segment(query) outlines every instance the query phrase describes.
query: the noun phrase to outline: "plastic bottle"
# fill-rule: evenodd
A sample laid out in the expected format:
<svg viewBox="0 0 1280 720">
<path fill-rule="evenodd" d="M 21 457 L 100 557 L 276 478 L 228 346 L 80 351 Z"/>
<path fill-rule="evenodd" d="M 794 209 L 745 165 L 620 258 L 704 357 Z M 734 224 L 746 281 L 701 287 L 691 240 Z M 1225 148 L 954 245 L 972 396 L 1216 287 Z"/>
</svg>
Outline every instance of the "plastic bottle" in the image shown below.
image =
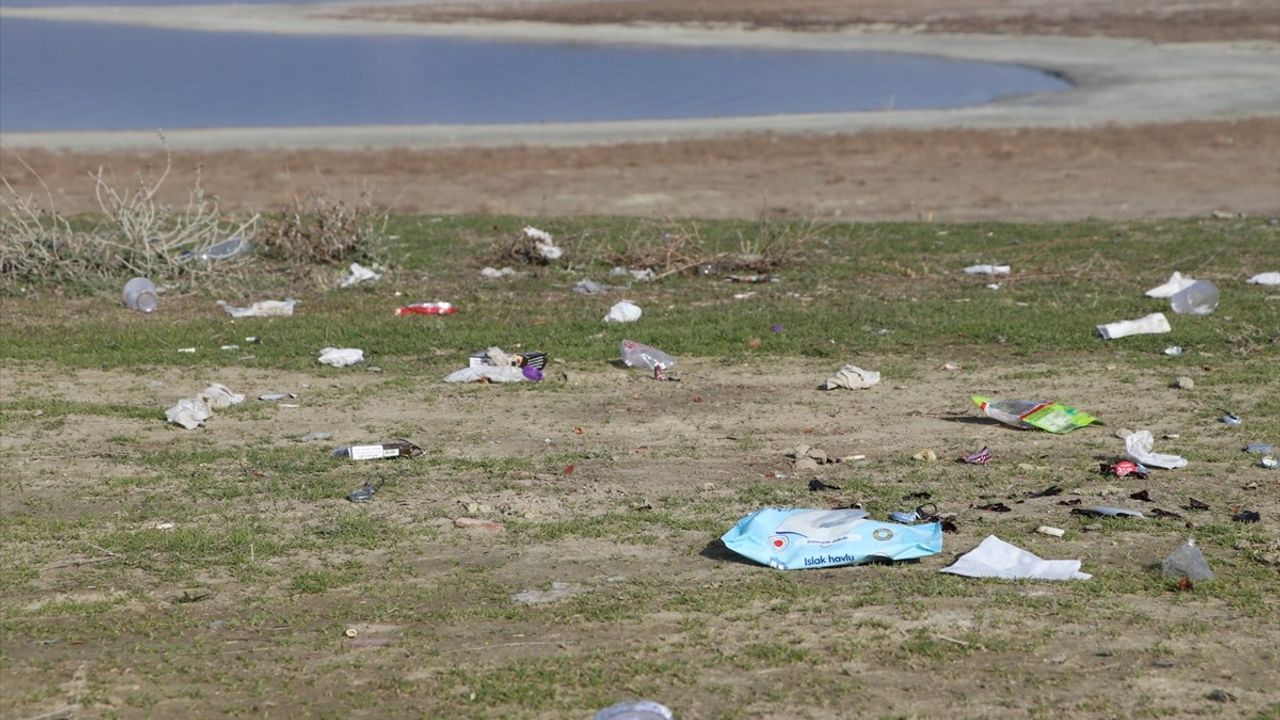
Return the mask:
<svg viewBox="0 0 1280 720">
<path fill-rule="evenodd" d="M 631 340 L 624 339 L 621 343 L 621 356 L 624 363 L 629 367 L 637 367 L 658 372 L 669 370 L 677 364 L 676 359 L 660 350 Z"/>
<path fill-rule="evenodd" d="M 1195 544 L 1193 539 L 1189 539 L 1185 543 L 1166 558 L 1162 564 L 1162 572 L 1165 577 L 1179 578 L 1184 577 L 1192 581 L 1212 580 L 1214 576 L 1200 550 Z"/>
<path fill-rule="evenodd" d="M 248 240 L 241 236 L 237 235 L 203 249 L 197 256 L 200 261 L 213 262 L 231 259 L 251 253 L 251 246 Z"/>
<path fill-rule="evenodd" d="M 1212 313 L 1216 308 L 1219 302 L 1219 291 L 1211 282 L 1197 279 L 1194 283 L 1173 295 L 1170 299 L 1171 308 L 1175 312 L 1181 314 L 1204 315 Z"/>
<path fill-rule="evenodd" d="M 653 701 L 642 700 L 630 702 L 621 702 L 597 712 L 594 720 L 674 720 L 674 716 L 671 710 L 664 705 Z"/>
<path fill-rule="evenodd" d="M 423 455 L 423 450 L 418 446 L 403 438 L 398 438 L 389 443 L 345 446 L 337 448 L 331 453 L 334 458 L 348 458 L 356 460 L 388 459 L 402 457 L 417 457 Z"/>
<path fill-rule="evenodd" d="M 123 302 L 130 309 L 148 314 L 154 312 L 157 307 L 157 292 L 155 286 L 149 279 L 142 277 L 135 277 L 128 281 L 123 288 Z"/>
</svg>

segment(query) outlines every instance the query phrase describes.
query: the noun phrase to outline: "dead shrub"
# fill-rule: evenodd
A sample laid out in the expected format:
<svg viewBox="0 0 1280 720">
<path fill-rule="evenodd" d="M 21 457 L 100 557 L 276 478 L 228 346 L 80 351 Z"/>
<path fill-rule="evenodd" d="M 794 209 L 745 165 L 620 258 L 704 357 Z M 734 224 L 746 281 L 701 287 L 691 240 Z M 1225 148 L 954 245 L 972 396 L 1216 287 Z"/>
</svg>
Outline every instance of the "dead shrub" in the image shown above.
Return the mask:
<svg viewBox="0 0 1280 720">
<path fill-rule="evenodd" d="M 738 247 L 736 251 L 714 249 L 712 242 L 705 238 L 697 222 L 652 224 L 642 225 L 622 247 L 609 253 L 606 259 L 616 266 L 653 269 L 656 279 L 676 274 L 772 273 L 791 265 L 801 258 L 810 244 L 819 236 L 820 228 L 813 222 L 795 223 L 773 220 L 760 220 L 752 234 L 738 232 Z"/>
<path fill-rule="evenodd" d="M 293 265 L 330 264 L 349 262 L 373 263 L 380 261 L 385 250 L 386 228 L 389 217 L 388 213 L 373 206 L 367 193 L 362 193 L 359 202 L 351 205 L 328 196 L 318 195 L 305 202 L 295 199 L 292 207 L 275 216 L 266 218 L 257 239 L 265 256 Z"/>
</svg>

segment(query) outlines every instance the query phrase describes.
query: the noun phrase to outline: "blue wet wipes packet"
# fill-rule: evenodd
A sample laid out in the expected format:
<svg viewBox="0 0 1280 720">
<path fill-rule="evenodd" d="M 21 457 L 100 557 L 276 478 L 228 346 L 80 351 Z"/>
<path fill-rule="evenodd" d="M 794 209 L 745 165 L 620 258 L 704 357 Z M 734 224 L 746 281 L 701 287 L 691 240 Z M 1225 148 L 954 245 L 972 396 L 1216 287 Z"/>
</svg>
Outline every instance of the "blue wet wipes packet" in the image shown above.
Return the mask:
<svg viewBox="0 0 1280 720">
<path fill-rule="evenodd" d="M 765 508 L 743 518 L 721 538 L 729 549 L 752 560 L 782 570 L 854 565 L 874 559 L 903 560 L 914 559 L 939 553 L 942 548 L 941 524 L 930 523 L 911 526 L 869 520 L 865 511 L 852 509 L 832 510 Z"/>
</svg>

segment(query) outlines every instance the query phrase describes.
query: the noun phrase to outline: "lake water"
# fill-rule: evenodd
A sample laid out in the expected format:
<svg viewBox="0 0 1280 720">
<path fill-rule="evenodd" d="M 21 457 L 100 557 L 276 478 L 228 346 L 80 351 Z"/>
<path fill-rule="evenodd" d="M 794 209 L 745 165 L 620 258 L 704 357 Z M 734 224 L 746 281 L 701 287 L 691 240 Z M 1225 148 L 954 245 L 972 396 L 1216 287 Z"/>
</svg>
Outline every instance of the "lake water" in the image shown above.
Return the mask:
<svg viewBox="0 0 1280 720">
<path fill-rule="evenodd" d="M 1069 84 L 1031 68 L 900 54 L 505 42 L 433 38 L 283 35 L 178 31 L 105 24 L 0 19 L 0 130 L 9 131 L 332 125 L 527 123 L 660 119 L 957 107 L 983 103 L 1006 96 L 1057 91 Z"/>
</svg>

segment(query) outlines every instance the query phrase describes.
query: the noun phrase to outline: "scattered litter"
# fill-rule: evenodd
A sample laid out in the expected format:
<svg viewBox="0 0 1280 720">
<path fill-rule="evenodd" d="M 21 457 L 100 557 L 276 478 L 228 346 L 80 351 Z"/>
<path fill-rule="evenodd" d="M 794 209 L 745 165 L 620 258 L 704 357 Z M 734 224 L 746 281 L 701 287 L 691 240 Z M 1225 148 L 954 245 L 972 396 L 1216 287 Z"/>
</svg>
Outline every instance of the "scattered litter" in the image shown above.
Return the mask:
<svg viewBox="0 0 1280 720">
<path fill-rule="evenodd" d="M 571 289 L 573 293 L 583 295 L 594 295 L 607 293 L 611 288 L 608 286 L 595 282 L 589 279 L 584 279 L 573 285 Z"/>
<path fill-rule="evenodd" d="M 937 507 L 932 503 L 927 503 L 910 510 L 889 512 L 889 517 L 896 522 L 909 525 L 917 523 L 923 520 L 933 519 L 937 517 Z"/>
<path fill-rule="evenodd" d="M 349 274 L 342 277 L 339 281 L 339 288 L 345 288 L 367 282 L 375 282 L 381 278 L 381 274 L 376 272 L 357 263 L 351 263 L 349 269 Z"/>
<path fill-rule="evenodd" d="M 1256 443 L 1250 443 L 1244 447 L 1244 451 L 1253 454 L 1272 454 L 1274 450 L 1273 446 L 1267 443 L 1258 442 Z"/>
<path fill-rule="evenodd" d="M 1223 409 L 1224 415 L 1218 419 L 1221 422 L 1228 425 L 1237 426 L 1242 424 L 1242 418 L 1235 414 Z"/>
<path fill-rule="evenodd" d="M 262 340 L 257 336 L 246 336 L 243 341 L 248 344 L 259 344 Z"/>
<path fill-rule="evenodd" d="M 1247 282 L 1250 284 L 1267 285 L 1280 285 L 1280 272 L 1265 272 L 1250 277 Z"/>
<path fill-rule="evenodd" d="M 1248 523 L 1256 523 L 1260 521 L 1260 513 L 1256 511 L 1246 510 L 1242 510 L 1232 517 L 1233 522 Z"/>
<path fill-rule="evenodd" d="M 974 509 L 988 511 L 1003 513 L 1012 511 L 1012 509 L 1003 502 L 998 502 L 996 503 L 991 503 L 973 506 Z"/>
<path fill-rule="evenodd" d="M 729 275 L 725 277 L 726 281 L 733 283 L 738 283 L 757 284 L 770 282 L 774 282 L 777 280 L 772 274 L 764 274 L 736 275 Z"/>
<path fill-rule="evenodd" d="M 1198 280 L 1175 294 L 1170 299 L 1171 309 L 1177 314 L 1203 315 L 1211 314 L 1219 304 L 1219 292 L 1215 285 L 1207 281 Z"/>
<path fill-rule="evenodd" d="M 1134 335 L 1151 334 L 1161 334 L 1171 332 L 1171 327 L 1165 315 L 1158 312 L 1133 320 L 1125 320 L 1096 326 L 1096 332 L 1104 339 L 1110 340 Z"/>
<path fill-rule="evenodd" d="M 402 457 L 416 458 L 422 455 L 424 451 L 420 447 L 404 438 L 397 438 L 391 442 L 379 444 L 346 446 L 335 448 L 330 455 L 335 458 L 348 458 L 356 460 L 388 459 Z"/>
<path fill-rule="evenodd" d="M 530 379 L 524 374 L 524 368 L 505 366 L 477 366 L 460 369 L 443 378 L 446 383 L 503 383 L 524 382 Z"/>
<path fill-rule="evenodd" d="M 958 558 L 955 563 L 940 571 L 970 577 L 1012 579 L 1033 579 L 1059 581 L 1091 579 L 1092 575 L 1079 571 L 1081 564 L 1079 560 L 1044 560 L 1033 554 L 1006 542 L 993 535 L 989 535 L 974 549 Z"/>
<path fill-rule="evenodd" d="M 671 710 L 664 705 L 653 701 L 642 700 L 631 702 L 621 702 L 597 712 L 593 720 L 673 720 L 674 716 Z"/>
<path fill-rule="evenodd" d="M 181 348 L 177 349 L 177 352 L 182 353 L 193 354 L 197 351 L 197 347 L 189 347 L 185 348 Z"/>
<path fill-rule="evenodd" d="M 1146 502 L 1150 502 L 1152 501 L 1150 497 L 1149 490 L 1143 488 L 1143 490 L 1130 494 L 1129 498 L 1135 500 Z"/>
<path fill-rule="evenodd" d="M 252 246 L 249 240 L 242 236 L 236 235 L 222 241 L 211 245 L 194 254 L 199 261 L 212 262 L 231 259 L 252 253 Z M 189 257 L 187 253 L 183 253 L 183 257 Z"/>
<path fill-rule="evenodd" d="M 356 638 L 359 634 L 358 629 L 354 628 L 348 628 L 344 630 L 344 636 L 348 638 Z"/>
<path fill-rule="evenodd" d="M 1130 460 L 1120 460 L 1113 464 L 1102 464 L 1100 467 L 1100 472 L 1105 475 L 1113 475 L 1117 477 L 1125 477 L 1129 475 L 1133 475 L 1141 479 L 1146 479 L 1149 473 L 1149 469 L 1139 463 L 1134 462 Z"/>
<path fill-rule="evenodd" d="M 1142 512 L 1127 509 L 1103 506 L 1095 506 L 1088 508 L 1074 508 L 1071 512 L 1071 514 L 1089 517 L 1129 517 L 1146 519 Z"/>
<path fill-rule="evenodd" d="M 518 603 L 526 605 L 536 605 L 554 602 L 568 598 L 586 591 L 584 587 L 574 584 L 555 581 L 551 583 L 550 590 L 528 590 L 512 595 L 512 600 Z"/>
<path fill-rule="evenodd" d="M 318 359 L 318 363 L 329 365 L 336 368 L 345 367 L 359 363 L 363 360 L 363 351 L 359 349 L 349 348 L 338 348 L 326 347 L 321 350 Z"/>
<path fill-rule="evenodd" d="M 261 401 L 273 402 L 288 399 L 295 399 L 299 396 L 293 392 L 277 393 L 269 393 L 261 395 L 257 398 Z"/>
<path fill-rule="evenodd" d="M 1178 455 L 1166 454 L 1160 454 L 1152 452 L 1154 445 L 1154 438 L 1151 432 L 1147 430 L 1141 430 L 1132 434 L 1125 440 L 1126 446 L 1126 457 L 1133 461 L 1145 466 L 1169 469 L 1175 469 L 1184 467 L 1189 463 L 1186 459 Z"/>
<path fill-rule="evenodd" d="M 625 323 L 637 321 L 642 316 L 642 311 L 640 307 L 626 300 L 622 300 L 611 307 L 608 313 L 604 318 L 604 322 L 609 323 Z"/>
<path fill-rule="evenodd" d="M 172 522 L 159 522 L 152 527 L 157 530 L 170 530 L 175 528 L 176 524 Z"/>
<path fill-rule="evenodd" d="M 547 354 L 542 352 L 518 353 L 507 353 L 497 347 L 491 347 L 484 351 L 472 354 L 469 359 L 469 366 L 448 375 L 443 381 L 450 383 L 508 383 L 529 381 L 536 382 L 543 380 L 542 369 L 547 361 Z"/>
<path fill-rule="evenodd" d="M 454 526 L 461 529 L 495 532 L 506 532 L 505 526 L 495 521 L 479 518 L 463 517 L 459 517 L 454 520 Z"/>
<path fill-rule="evenodd" d="M 215 383 L 208 386 L 194 397 L 181 399 L 172 407 L 165 411 L 168 422 L 180 425 L 187 429 L 193 429 L 202 424 L 212 415 L 213 410 L 223 408 L 242 403 L 245 395 L 235 393 L 223 385 Z"/>
<path fill-rule="evenodd" d="M 1012 266 L 1008 265 L 978 264 L 970 266 L 964 268 L 964 273 L 971 275 L 1000 275 L 1009 274 Z"/>
<path fill-rule="evenodd" d="M 986 288 L 992 290 L 999 290 L 1001 286 L 999 283 L 991 283 L 986 285 Z"/>
<path fill-rule="evenodd" d="M 1225 703 L 1234 702 L 1238 699 L 1232 694 L 1220 689 L 1215 689 L 1206 695 L 1206 698 L 1214 702 Z"/>
<path fill-rule="evenodd" d="M 1150 510 L 1150 514 L 1152 517 L 1169 519 L 1183 519 L 1180 514 L 1173 512 L 1164 510 L 1160 508 L 1154 508 Z"/>
<path fill-rule="evenodd" d="M 229 351 L 240 350 L 238 345 L 231 344 L 229 345 L 223 345 L 218 349 L 225 351 Z"/>
<path fill-rule="evenodd" d="M 1167 356 L 1174 357 L 1182 355 L 1184 351 L 1182 347 L 1174 345 L 1176 346 L 1170 346 L 1165 348 L 1163 352 Z"/>
<path fill-rule="evenodd" d="M 1210 505 L 1191 496 L 1187 505 L 1183 506 L 1183 509 L 1190 510 L 1207 510 L 1211 509 Z"/>
<path fill-rule="evenodd" d="M 1174 271 L 1167 282 L 1146 291 L 1145 296 L 1153 298 L 1169 298 L 1184 289 L 1192 285 L 1196 281 L 1190 278 L 1184 278 L 1179 271 Z"/>
<path fill-rule="evenodd" d="M 1214 575 L 1207 563 L 1201 551 L 1195 544 L 1194 539 L 1189 539 L 1162 561 L 1162 573 L 1164 577 L 1178 578 L 1183 577 L 1196 582 L 1214 579 Z"/>
<path fill-rule="evenodd" d="M 321 431 L 312 431 L 296 439 L 300 442 L 310 442 L 332 439 L 332 433 Z"/>
<path fill-rule="evenodd" d="M 1009 426 L 1021 429 L 1029 429 L 1036 428 L 1054 433 L 1064 433 L 1090 424 L 1096 421 L 1095 417 L 1074 408 L 1058 403 L 1050 403 L 1032 400 L 1019 400 L 993 401 L 983 396 L 972 396 L 972 401 L 989 417 Z"/>
<path fill-rule="evenodd" d="M 771 327 L 771 332 L 775 334 L 785 333 L 785 328 L 782 324 L 774 323 Z"/>
<path fill-rule="evenodd" d="M 1036 532 L 1042 534 L 1060 538 L 1065 535 L 1065 531 L 1066 530 L 1050 526 L 1040 526 L 1036 528 Z"/>
<path fill-rule="evenodd" d="M 548 353 L 535 351 L 524 353 L 507 353 L 496 347 L 491 347 L 486 350 L 473 353 L 469 358 L 469 367 L 491 366 L 512 367 L 533 367 L 539 369 L 544 369 L 548 360 Z"/>
<path fill-rule="evenodd" d="M 970 464 L 975 464 L 984 465 L 989 463 L 993 456 L 991 451 L 987 446 L 983 446 L 980 450 L 966 455 L 960 458 L 959 461 Z"/>
<path fill-rule="evenodd" d="M 523 230 L 525 238 L 535 241 L 535 250 L 544 262 L 552 262 L 561 258 L 564 252 L 563 249 L 554 244 L 552 236 L 548 233 L 539 229 L 527 225 Z"/>
<path fill-rule="evenodd" d="M 677 365 L 677 359 L 656 348 L 627 339 L 623 339 L 620 345 L 620 351 L 622 362 L 628 367 L 635 367 L 654 372 L 654 380 L 665 380 L 664 373 Z"/>
<path fill-rule="evenodd" d="M 1269 470 L 1273 470 L 1280 469 L 1280 461 L 1274 455 L 1267 455 L 1262 457 L 1259 464 L 1262 467 Z"/>
<path fill-rule="evenodd" d="M 720 538 L 729 549 L 752 560 L 782 570 L 859 564 L 873 559 L 902 560 L 919 558 L 939 553 L 942 547 L 941 526 L 935 523 L 911 526 L 870 521 L 865 511 L 854 509 L 828 510 L 765 508 L 743 518 Z"/>
<path fill-rule="evenodd" d="M 914 460 L 921 462 L 932 463 L 937 461 L 937 453 L 931 449 L 926 448 L 918 451 L 912 456 Z"/>
<path fill-rule="evenodd" d="M 295 305 L 298 301 L 291 299 L 281 301 L 268 300 L 256 302 L 247 307 L 238 307 L 230 305 L 224 301 L 216 301 L 232 318 L 260 317 L 285 317 L 293 315 Z"/>
<path fill-rule="evenodd" d="M 819 389 L 826 390 L 831 390 L 839 388 L 852 390 L 867 389 L 879 383 L 882 375 L 878 372 L 865 370 L 847 363 L 831 377 L 827 379 Z"/>
<path fill-rule="evenodd" d="M 418 315 L 451 315 L 457 313 L 457 308 L 449 302 L 439 301 L 425 302 L 413 303 L 405 306 L 397 307 L 394 311 L 395 316 Z"/>
<path fill-rule="evenodd" d="M 500 269 L 487 266 L 480 270 L 479 274 L 482 279 L 502 279 L 516 276 L 517 272 L 512 267 L 504 267 Z"/>
<path fill-rule="evenodd" d="M 645 282 L 650 282 L 656 279 L 656 273 L 650 268 L 630 269 L 618 266 L 612 268 L 610 272 L 610 276 L 617 277 L 630 277 L 636 281 Z"/>
<path fill-rule="evenodd" d="M 346 497 L 347 500 L 354 503 L 361 503 L 370 502 L 381 484 L 377 485 L 365 482 L 362 487 L 349 493 Z"/>
<path fill-rule="evenodd" d="M 954 372 L 962 370 L 962 366 L 955 363 L 948 362 L 943 364 L 940 368 L 941 369 L 949 371 Z"/>
</svg>

